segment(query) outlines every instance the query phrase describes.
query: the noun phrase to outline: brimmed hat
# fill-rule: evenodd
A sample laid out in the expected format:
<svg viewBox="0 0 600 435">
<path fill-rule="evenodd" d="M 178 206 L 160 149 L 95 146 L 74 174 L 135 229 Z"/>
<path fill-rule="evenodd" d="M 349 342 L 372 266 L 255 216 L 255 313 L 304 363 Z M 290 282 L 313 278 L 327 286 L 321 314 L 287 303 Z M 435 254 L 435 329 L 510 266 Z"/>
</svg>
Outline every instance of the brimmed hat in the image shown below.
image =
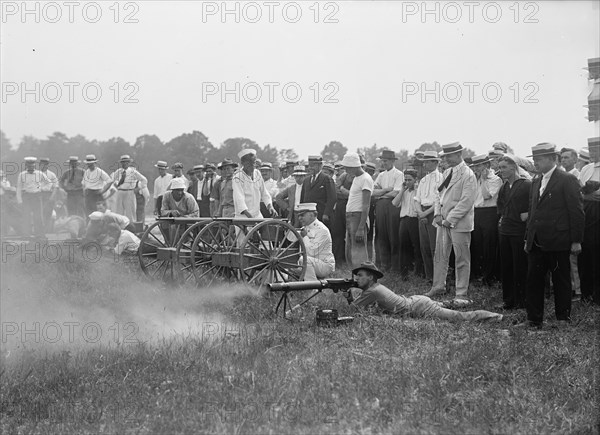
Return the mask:
<svg viewBox="0 0 600 435">
<path fill-rule="evenodd" d="M 24 159 L 25 163 L 36 163 L 37 161 L 37 157 L 25 157 Z"/>
<path fill-rule="evenodd" d="M 257 154 L 256 150 L 248 148 L 249 149 L 244 149 L 239 152 L 238 154 L 238 158 L 240 158 L 240 159 L 247 155 L 251 154 L 255 155 Z"/>
<path fill-rule="evenodd" d="M 346 154 L 341 162 L 341 165 L 345 167 L 355 167 L 353 168 L 361 167 L 362 165 L 358 154 L 353 152 L 350 152 Z"/>
<path fill-rule="evenodd" d="M 579 159 L 585 162 L 590 162 L 589 150 L 586 148 L 582 148 L 579 153 Z"/>
<path fill-rule="evenodd" d="M 293 176 L 300 175 L 308 175 L 308 173 L 307 173 L 304 165 L 298 165 L 294 167 L 294 170 L 292 174 Z"/>
<path fill-rule="evenodd" d="M 39 161 L 41 163 L 48 163 L 50 162 L 50 158 L 48 157 L 42 157 L 44 158 L 40 158 Z"/>
<path fill-rule="evenodd" d="M 78 158 L 78 156 L 70 156 L 66 162 L 64 163 L 71 163 L 75 162 L 78 163 L 81 161 Z"/>
<path fill-rule="evenodd" d="M 183 169 L 184 167 L 182 163 L 181 162 L 178 162 L 174 163 L 171 167 L 171 169 Z"/>
<path fill-rule="evenodd" d="M 88 164 L 95 163 L 99 160 L 96 159 L 96 156 L 93 154 L 89 154 L 91 155 L 86 155 L 84 163 Z"/>
<path fill-rule="evenodd" d="M 234 163 L 231 159 L 227 159 L 227 158 L 223 160 L 218 166 L 219 169 L 223 169 L 224 167 L 229 166 L 237 167 L 238 165 L 235 161 Z"/>
<path fill-rule="evenodd" d="M 502 142 L 497 142 L 492 145 L 492 148 L 496 150 L 500 150 L 504 153 L 507 153 L 508 151 L 508 146 L 506 143 Z"/>
<path fill-rule="evenodd" d="M 390 150 L 382 150 L 381 154 L 379 157 L 379 159 L 393 160 L 397 160 L 396 156 L 394 151 Z"/>
<path fill-rule="evenodd" d="M 596 137 L 594 138 L 588 138 L 588 149 L 600 147 L 600 137 Z"/>
<path fill-rule="evenodd" d="M 168 167 L 168 165 L 166 161 L 159 161 L 154 165 L 156 168 L 163 169 L 167 169 Z"/>
<path fill-rule="evenodd" d="M 272 163 L 268 162 L 264 162 L 260 167 L 260 170 L 273 170 L 273 166 Z"/>
<path fill-rule="evenodd" d="M 297 161 L 286 161 L 285 166 L 296 166 L 300 163 Z"/>
<path fill-rule="evenodd" d="M 131 159 L 130 155 L 122 155 L 120 158 L 119 162 L 123 162 L 127 161 L 130 162 L 132 161 L 132 157 Z"/>
<path fill-rule="evenodd" d="M 462 145 L 458 142 L 455 142 L 450 144 L 444 145 L 442 145 L 442 152 L 440 152 L 439 156 L 441 157 L 446 155 L 453 154 L 459 152 L 461 152 L 463 149 Z"/>
<path fill-rule="evenodd" d="M 320 156 L 313 155 L 308 157 L 308 162 L 322 162 L 323 160 L 324 159 Z"/>
<path fill-rule="evenodd" d="M 415 157 L 421 156 L 425 155 L 426 152 L 421 150 L 416 150 L 414 153 Z M 437 151 L 436 154 L 437 156 Z"/>
<path fill-rule="evenodd" d="M 376 171 L 376 169 L 377 169 L 375 164 L 371 162 L 369 162 L 365 164 L 366 168 L 370 169 L 374 171 Z"/>
<path fill-rule="evenodd" d="M 532 157 L 546 155 L 558 155 L 558 152 L 556 150 L 556 145 L 555 145 L 551 143 L 541 143 L 532 147 L 532 155 L 526 156 L 528 157 Z"/>
<path fill-rule="evenodd" d="M 341 162 L 342 161 L 339 161 L 335 163 L 334 166 L 335 169 L 340 168 L 342 167 Z"/>
<path fill-rule="evenodd" d="M 334 164 L 328 163 L 324 163 L 322 169 L 326 169 L 332 171 L 336 170 L 335 169 L 333 165 Z"/>
<path fill-rule="evenodd" d="M 88 216 L 90 219 L 91 220 L 101 220 L 104 216 L 104 214 L 102 212 L 96 211 L 94 212 L 93 212 Z"/>
<path fill-rule="evenodd" d="M 489 156 L 487 154 L 483 154 L 481 155 L 473 156 L 471 159 L 472 161 L 470 165 L 468 166 L 474 166 L 490 162 Z"/>
<path fill-rule="evenodd" d="M 189 171 L 196 172 L 200 172 L 204 170 L 204 165 L 200 164 L 198 165 L 193 166 L 193 168 Z"/>
<path fill-rule="evenodd" d="M 438 155 L 438 152 L 437 152 L 433 150 L 428 150 L 430 151 L 424 151 L 422 157 L 421 156 L 420 160 L 428 161 L 432 161 L 434 160 L 439 162 L 441 160 Z"/>
<path fill-rule="evenodd" d="M 300 214 L 307 212 L 317 212 L 317 203 L 299 203 L 299 204 L 295 206 L 295 208 L 294 212 L 299 215 Z"/>
<path fill-rule="evenodd" d="M 488 157 L 491 159 L 493 159 L 501 157 L 505 155 L 505 153 L 498 149 L 493 149 L 488 152 Z"/>
<path fill-rule="evenodd" d="M 404 170 L 404 175 L 411 175 L 413 178 L 417 178 L 417 171 L 413 168 L 408 168 Z"/>
<path fill-rule="evenodd" d="M 170 190 L 183 189 L 187 188 L 186 187 L 184 179 L 180 177 L 176 177 L 178 178 L 173 178 L 170 185 Z"/>
<path fill-rule="evenodd" d="M 376 275 L 378 279 L 384 277 L 383 273 L 379 270 L 375 264 L 371 262 L 365 262 L 351 271 L 355 275 L 361 270 L 366 270 Z"/>
<path fill-rule="evenodd" d="M 216 165 L 212 163 L 209 162 L 204 165 L 204 168 L 205 170 L 210 168 L 213 169 L 217 169 Z"/>
</svg>

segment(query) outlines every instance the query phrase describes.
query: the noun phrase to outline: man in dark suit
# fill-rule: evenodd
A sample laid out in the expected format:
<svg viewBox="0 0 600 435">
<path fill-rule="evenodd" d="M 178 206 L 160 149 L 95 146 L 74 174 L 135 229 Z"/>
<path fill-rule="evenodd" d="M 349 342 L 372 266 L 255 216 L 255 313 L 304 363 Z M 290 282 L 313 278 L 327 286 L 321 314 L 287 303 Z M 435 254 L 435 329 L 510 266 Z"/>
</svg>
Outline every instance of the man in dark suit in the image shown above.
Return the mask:
<svg viewBox="0 0 600 435">
<path fill-rule="evenodd" d="M 558 155 L 555 144 L 542 143 L 532 147 L 535 168 L 540 174 L 533 181 L 530 193 L 528 223 L 524 250 L 528 253 L 528 270 L 526 295 L 527 321 L 517 326 L 541 328 L 543 322 L 545 277 L 547 272 L 551 270 L 554 287 L 555 313 L 559 325 L 570 323 L 570 318 L 572 290 L 570 276 L 570 254 L 578 255 L 581 251 L 581 242 L 583 237 L 584 215 L 579 183 L 575 176 L 557 169 Z"/>
<path fill-rule="evenodd" d="M 324 223 L 329 227 L 330 221 L 333 217 L 333 209 L 336 202 L 336 194 L 335 185 L 331 177 L 327 176 L 321 171 L 322 167 L 322 157 L 318 156 L 309 156 L 309 176 L 306 177 L 303 183 L 300 202 L 303 203 L 317 203 L 318 220 Z"/>
</svg>

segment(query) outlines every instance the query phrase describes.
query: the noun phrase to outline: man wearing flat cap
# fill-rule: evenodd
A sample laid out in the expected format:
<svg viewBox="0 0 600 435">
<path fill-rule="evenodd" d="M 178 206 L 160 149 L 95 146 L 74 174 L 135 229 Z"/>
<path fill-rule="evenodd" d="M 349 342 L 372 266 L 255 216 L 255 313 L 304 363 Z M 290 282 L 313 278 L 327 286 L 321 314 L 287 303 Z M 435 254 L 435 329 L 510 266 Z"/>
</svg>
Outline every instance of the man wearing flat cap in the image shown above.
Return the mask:
<svg viewBox="0 0 600 435">
<path fill-rule="evenodd" d="M 114 184 L 117 189 L 115 207 L 115 213 L 127 216 L 131 222 L 136 222 L 136 196 L 134 190 L 139 180 L 139 187 L 143 188 L 147 186 L 147 179 L 134 168 L 130 166 L 132 161 L 130 155 L 122 155 L 119 162 L 122 166 L 111 174 L 111 178 Z"/>
<path fill-rule="evenodd" d="M 332 251 L 332 239 L 328 228 L 321 222 L 317 218 L 317 210 L 316 203 L 300 203 L 295 208 L 294 213 L 298 216 L 301 227 L 300 234 L 303 239 L 306 248 L 307 258 L 307 267 L 304 279 L 307 281 L 327 278 L 331 276 L 335 269 L 335 260 Z"/>
<path fill-rule="evenodd" d="M 70 156 L 66 164 L 70 165 L 69 168 L 60 178 L 59 185 L 67 194 L 67 208 L 69 215 L 76 215 L 85 219 L 87 216 L 85 213 L 83 191 L 83 184 L 84 170 L 78 167 L 80 161 L 77 156 Z"/>
<path fill-rule="evenodd" d="M 266 206 L 269 213 L 271 213 L 271 217 L 276 217 L 277 213 L 273 207 L 272 203 L 272 199 L 265 186 L 265 184 L 259 170 L 255 168 L 256 155 L 256 151 L 252 149 L 244 149 L 237 154 L 241 161 L 242 168 L 235 172 L 232 179 L 233 195 L 235 211 L 235 217 L 242 218 L 262 218 L 264 217 L 260 211 L 260 203 L 263 202 Z"/>
<path fill-rule="evenodd" d="M 473 172 L 464 162 L 462 156 L 463 147 L 460 143 L 457 142 L 442 146 L 441 156 L 448 167 L 443 174 L 444 180 L 438 188 L 438 194 L 435 199 L 434 210 L 434 223 L 437 227 L 435 255 L 434 260 L 434 274 L 432 288 L 425 296 L 436 296 L 446 292 L 446 279 L 450 255 L 453 250 L 455 255 L 456 295 L 452 303 L 457 307 L 470 305 L 471 301 L 467 297 L 471 264 L 470 248 L 471 232 L 474 227 L 474 204 L 477 187 L 477 181 Z"/>
<path fill-rule="evenodd" d="M 583 238 L 584 218 L 583 206 L 579 183 L 575 176 L 557 169 L 558 157 L 556 146 L 550 143 L 541 143 L 532 147 L 532 155 L 535 167 L 541 175 L 534 179 L 531 188 L 525 245 L 525 249 L 528 254 L 528 270 L 526 296 L 527 321 L 519 326 L 541 328 L 544 314 L 545 278 L 548 271 L 552 272 L 552 279 L 554 287 L 555 313 L 560 326 L 570 323 L 572 292 L 570 273 L 570 254 L 578 255 L 581 251 L 581 243 Z"/>
<path fill-rule="evenodd" d="M 172 178 L 171 174 L 167 173 L 168 165 L 166 161 L 158 161 L 154 166 L 157 168 L 159 175 L 154 182 L 154 187 L 153 196 L 155 204 L 154 207 L 154 215 L 160 215 L 162 196 L 167 190 L 171 182 Z"/>
<path fill-rule="evenodd" d="M 308 162 L 309 164 L 309 174 L 305 179 L 303 183 L 301 198 L 301 202 L 313 202 L 317 203 L 318 219 L 329 227 L 330 221 L 333 217 L 333 210 L 336 200 L 335 184 L 331 178 L 322 173 L 322 156 L 309 156 Z"/>
<path fill-rule="evenodd" d="M 37 158 L 33 157 L 26 157 L 25 162 L 26 170 L 21 172 L 17 179 L 16 193 L 17 203 L 22 206 L 23 216 L 23 230 L 25 235 L 43 236 L 44 232 L 42 216 L 42 202 L 41 185 L 50 182 L 41 171 L 35 169 Z"/>
<path fill-rule="evenodd" d="M 372 263 L 366 262 L 353 269 L 354 280 L 357 282 L 358 288 L 351 288 L 343 294 L 354 309 L 365 308 L 375 304 L 381 310 L 389 314 L 419 318 L 430 318 L 453 321 L 490 321 L 497 322 L 502 321 L 503 315 L 483 310 L 469 311 L 456 311 L 444 308 L 442 303 L 433 301 L 428 296 L 418 295 L 407 297 L 395 293 L 391 290 L 377 281 L 385 275 Z"/>
</svg>

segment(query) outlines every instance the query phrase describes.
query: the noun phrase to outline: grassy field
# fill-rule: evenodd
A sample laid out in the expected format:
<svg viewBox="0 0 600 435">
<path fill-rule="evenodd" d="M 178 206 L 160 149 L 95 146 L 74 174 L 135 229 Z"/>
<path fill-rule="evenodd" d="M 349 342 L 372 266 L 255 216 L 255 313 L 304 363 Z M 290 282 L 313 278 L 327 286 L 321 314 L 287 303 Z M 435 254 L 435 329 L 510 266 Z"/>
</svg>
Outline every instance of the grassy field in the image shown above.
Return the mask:
<svg viewBox="0 0 600 435">
<path fill-rule="evenodd" d="M 273 315 L 277 299 L 252 296 L 234 286 L 205 289 L 164 289 L 141 279 L 137 266 L 102 258 L 96 263 L 85 262 L 27 264 L 15 261 L 3 262 L 1 296 L 2 334 L 2 357 L 0 361 L 0 412 L 2 433 L 259 433 L 263 434 L 370 433 L 416 434 L 553 433 L 589 434 L 599 432 L 598 309 L 576 302 L 573 311 L 574 326 L 563 330 L 549 325 L 537 332 L 514 330 L 511 322 L 524 319 L 523 312 L 491 325 L 395 318 L 371 313 L 356 315 L 353 323 L 335 328 L 315 327 L 315 308 L 336 308 L 344 315 L 348 303 L 338 295 L 321 294 L 288 321 Z M 416 279 L 404 282 L 391 275 L 382 281 L 402 295 L 426 292 L 426 282 Z M 476 309 L 500 304 L 500 288 L 473 288 Z M 547 302 L 547 312 L 552 319 L 553 303 Z"/>
</svg>

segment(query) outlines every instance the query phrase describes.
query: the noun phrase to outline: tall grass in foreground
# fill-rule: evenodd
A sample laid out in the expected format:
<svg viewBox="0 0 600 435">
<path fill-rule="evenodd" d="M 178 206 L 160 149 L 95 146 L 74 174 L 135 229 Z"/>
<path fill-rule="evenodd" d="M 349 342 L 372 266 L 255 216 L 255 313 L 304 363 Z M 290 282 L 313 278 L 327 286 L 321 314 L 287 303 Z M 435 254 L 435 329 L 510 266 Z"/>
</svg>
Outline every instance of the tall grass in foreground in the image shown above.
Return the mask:
<svg viewBox="0 0 600 435">
<path fill-rule="evenodd" d="M 213 289 L 163 289 L 142 281 L 135 266 L 101 263 L 9 265 L 3 268 L 1 303 L 2 317 L 14 323 L 74 318 L 104 325 L 133 323 L 138 327 L 133 343 L 122 335 L 97 342 L 51 343 L 41 335 L 38 342 L 4 340 L 0 371 L 0 423 L 3 433 L 285 433 L 304 434 L 327 433 L 472 433 L 599 433 L 598 333 L 598 309 L 578 302 L 573 305 L 574 326 L 568 329 L 546 328 L 540 332 L 513 330 L 510 319 L 498 324 L 478 324 L 394 318 L 371 313 L 356 316 L 354 323 L 336 328 L 319 328 L 314 325 L 315 307 L 337 308 L 343 315 L 348 306 L 342 297 L 325 292 L 288 321 L 273 315 L 277 297 L 254 297 L 228 287 Z M 382 282 L 402 294 L 424 293 L 428 285 L 417 278 L 404 282 L 391 275 Z M 475 308 L 489 308 L 501 303 L 500 288 L 473 288 Z M 173 315 L 194 319 L 187 330 L 172 319 Z M 553 303 L 547 300 L 548 319 L 553 317 Z M 525 313 L 517 313 L 512 320 L 522 320 Z"/>
</svg>

